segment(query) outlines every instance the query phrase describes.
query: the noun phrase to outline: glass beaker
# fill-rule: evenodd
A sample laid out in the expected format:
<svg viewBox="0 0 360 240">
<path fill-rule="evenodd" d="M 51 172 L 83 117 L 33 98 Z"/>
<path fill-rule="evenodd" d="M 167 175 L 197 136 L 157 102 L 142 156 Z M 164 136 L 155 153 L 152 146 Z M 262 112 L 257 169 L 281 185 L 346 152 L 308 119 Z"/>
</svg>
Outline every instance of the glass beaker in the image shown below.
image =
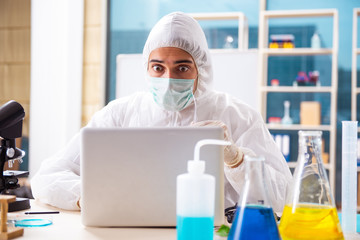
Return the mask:
<svg viewBox="0 0 360 240">
<path fill-rule="evenodd" d="M 276 222 L 275 216 L 268 196 L 264 173 L 265 175 L 264 164 L 264 157 L 253 157 L 245 156 L 245 182 L 243 190 L 240 196 L 234 219 L 228 236 L 228 240 L 261 239 L 267 239 L 278 240 L 280 237 Z"/>
<path fill-rule="evenodd" d="M 323 164 L 321 156 L 321 141 L 322 131 L 299 131 L 299 141 L 298 158 L 293 180 L 293 185 L 286 199 L 286 204 L 284 208 L 279 227 L 280 234 L 283 240 L 290 239 L 344 239 L 342 230 L 340 225 L 334 200 L 330 188 L 329 182 Z"/>
</svg>

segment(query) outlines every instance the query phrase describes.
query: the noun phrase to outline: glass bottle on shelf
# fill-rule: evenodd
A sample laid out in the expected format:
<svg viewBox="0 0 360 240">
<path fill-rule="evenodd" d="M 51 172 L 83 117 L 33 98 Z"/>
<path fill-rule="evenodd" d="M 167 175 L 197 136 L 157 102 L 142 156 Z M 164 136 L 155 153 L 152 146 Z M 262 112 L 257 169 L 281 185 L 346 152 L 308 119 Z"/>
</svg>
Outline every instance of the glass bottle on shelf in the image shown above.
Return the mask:
<svg viewBox="0 0 360 240">
<path fill-rule="evenodd" d="M 264 157 L 253 157 L 245 156 L 245 166 L 246 170 L 245 175 L 245 182 L 243 190 L 240 196 L 234 219 L 228 236 L 228 240 L 262 239 L 267 239 L 278 240 L 280 237 L 275 217 L 271 204 L 268 197 L 267 189 L 264 174 Z"/>
<path fill-rule="evenodd" d="M 286 100 L 288 101 L 284 101 L 284 116 L 281 120 L 281 123 L 285 125 L 289 125 L 293 124 L 293 121 L 291 117 L 290 116 L 290 101 Z"/>
<path fill-rule="evenodd" d="M 322 131 L 299 131 L 299 149 L 297 165 L 294 173 L 293 184 L 287 197 L 280 223 L 279 228 L 280 233 L 283 240 L 290 239 L 327 239 L 344 239 L 342 230 L 340 225 L 334 200 L 330 189 L 330 185 L 323 164 L 321 156 L 321 141 Z"/>
</svg>

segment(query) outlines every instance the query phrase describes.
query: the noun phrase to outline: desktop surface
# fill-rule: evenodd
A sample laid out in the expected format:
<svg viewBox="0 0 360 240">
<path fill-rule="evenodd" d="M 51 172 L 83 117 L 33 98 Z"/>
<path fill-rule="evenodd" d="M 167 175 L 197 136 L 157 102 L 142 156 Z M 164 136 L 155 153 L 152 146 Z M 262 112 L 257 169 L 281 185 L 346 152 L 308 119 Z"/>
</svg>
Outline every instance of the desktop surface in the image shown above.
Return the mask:
<svg viewBox="0 0 360 240">
<path fill-rule="evenodd" d="M 42 203 L 38 201 L 31 200 L 31 209 L 26 210 L 26 212 L 31 211 L 60 211 L 60 213 L 51 215 L 53 223 L 52 225 L 41 227 L 24 228 L 24 236 L 15 239 L 39 240 L 40 239 L 70 239 L 83 240 L 118 239 L 128 239 L 141 240 L 145 239 L 154 240 L 167 240 L 176 239 L 176 228 L 109 228 L 85 227 L 81 222 L 81 216 L 80 211 L 68 211 L 59 209 Z M 12 216 L 17 215 L 24 214 L 25 210 L 20 212 L 8 213 L 9 220 Z"/>
<path fill-rule="evenodd" d="M 53 225 L 42 227 L 24 228 L 24 236 L 15 239 L 39 240 L 40 239 L 69 239 L 84 240 L 121 239 L 144 240 L 142 239 L 153 240 L 169 240 L 176 239 L 176 228 L 140 228 L 136 227 L 130 228 L 112 228 L 90 227 L 85 227 L 81 222 L 81 218 L 80 211 L 69 211 L 63 210 L 47 205 L 35 200 L 31 200 L 31 209 L 24 211 L 8 213 L 9 218 L 12 216 L 18 216 L 29 211 L 60 211 L 60 213 L 52 215 Z M 345 240 L 360 240 L 360 235 L 359 233 L 355 235 L 345 235 Z M 225 240 L 227 237 L 221 237 L 214 234 L 214 240 Z M 358 214 L 356 219 L 360 220 L 360 215 Z M 357 225 L 360 226 L 360 221 L 357 221 Z"/>
</svg>

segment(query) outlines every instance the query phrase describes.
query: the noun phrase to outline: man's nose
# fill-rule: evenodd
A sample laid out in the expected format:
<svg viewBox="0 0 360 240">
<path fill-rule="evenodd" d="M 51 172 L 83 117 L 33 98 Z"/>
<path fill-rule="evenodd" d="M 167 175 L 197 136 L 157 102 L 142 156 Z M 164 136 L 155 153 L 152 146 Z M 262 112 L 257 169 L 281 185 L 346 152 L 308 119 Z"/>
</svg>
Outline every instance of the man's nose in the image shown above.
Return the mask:
<svg viewBox="0 0 360 240">
<path fill-rule="evenodd" d="M 165 78 L 176 78 L 176 76 L 174 72 L 170 70 L 168 71 L 166 71 L 163 76 Z"/>
</svg>

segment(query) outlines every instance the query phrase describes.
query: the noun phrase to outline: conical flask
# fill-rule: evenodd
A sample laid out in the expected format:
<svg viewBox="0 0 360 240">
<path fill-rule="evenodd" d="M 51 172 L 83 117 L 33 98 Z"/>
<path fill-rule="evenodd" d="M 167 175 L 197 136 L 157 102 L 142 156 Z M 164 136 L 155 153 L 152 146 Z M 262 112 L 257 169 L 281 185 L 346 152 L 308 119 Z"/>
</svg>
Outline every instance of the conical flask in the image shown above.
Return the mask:
<svg viewBox="0 0 360 240">
<path fill-rule="evenodd" d="M 265 174 L 264 167 L 264 157 L 253 157 L 245 156 L 245 182 L 243 190 L 240 196 L 234 220 L 231 227 L 227 240 L 263 239 L 276 240 L 280 239 L 279 231 L 278 230 L 274 213 L 267 193 L 267 189 L 264 174 Z"/>
<path fill-rule="evenodd" d="M 337 212 L 334 200 L 331 192 L 329 183 L 326 172 L 323 165 L 321 155 L 321 141 L 322 131 L 299 131 L 299 147 L 298 160 L 293 179 L 293 185 L 287 196 L 286 202 L 280 222 L 279 229 L 281 236 L 283 240 L 290 239 L 322 239 L 326 240 L 335 239 L 344 239 Z"/>
</svg>

